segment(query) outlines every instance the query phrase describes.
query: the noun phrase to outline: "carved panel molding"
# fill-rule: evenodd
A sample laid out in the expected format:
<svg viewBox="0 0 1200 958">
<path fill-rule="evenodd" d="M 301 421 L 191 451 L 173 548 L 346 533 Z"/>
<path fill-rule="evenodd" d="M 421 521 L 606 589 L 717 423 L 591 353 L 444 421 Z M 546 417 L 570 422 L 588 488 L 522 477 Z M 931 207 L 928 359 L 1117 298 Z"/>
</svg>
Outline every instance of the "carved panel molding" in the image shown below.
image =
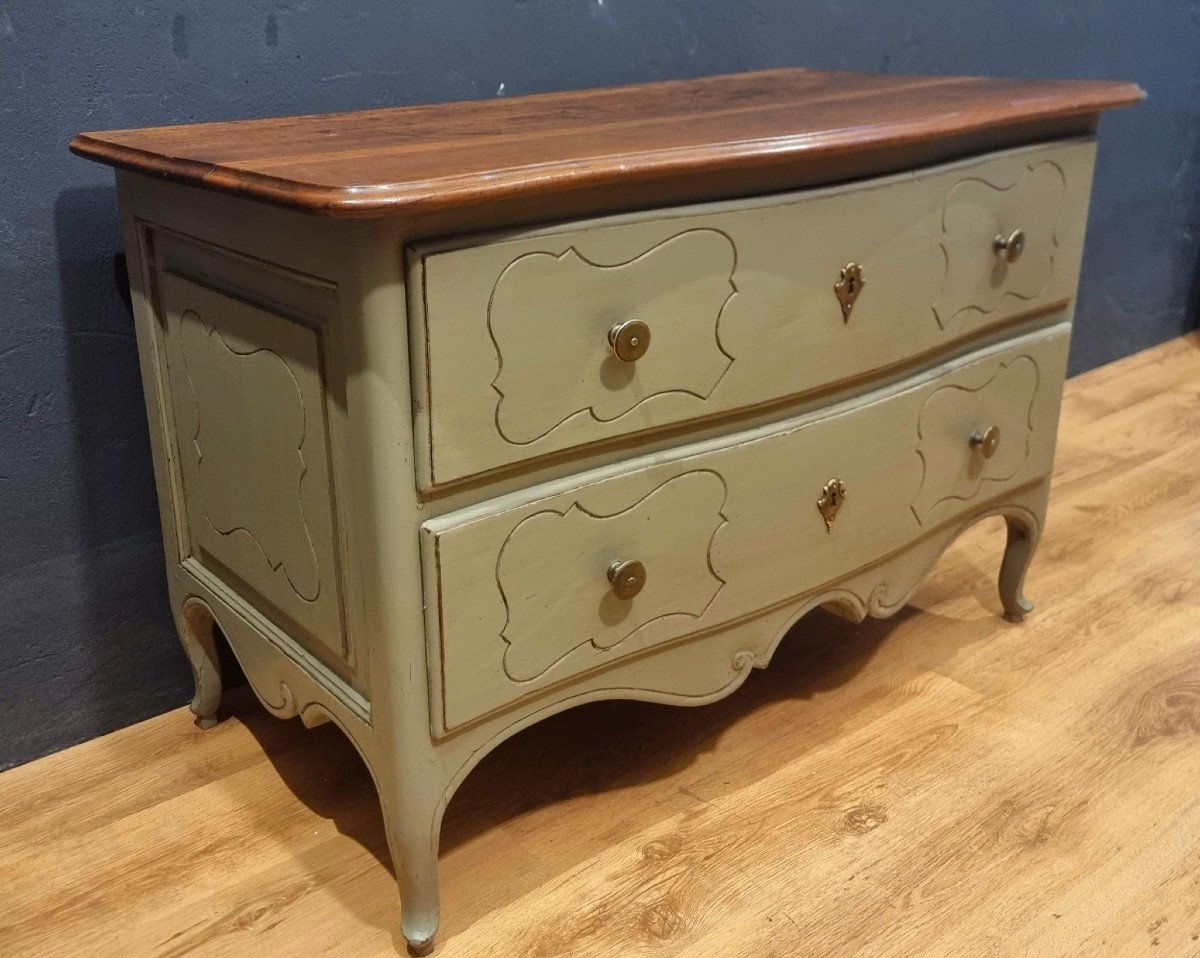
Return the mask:
<svg viewBox="0 0 1200 958">
<path fill-rule="evenodd" d="M 1045 160 L 1025 166 L 1017 178 L 1008 182 L 994 177 L 973 176 L 959 181 L 947 194 L 943 211 L 941 247 L 946 261 L 945 280 L 932 310 L 941 328 L 946 328 L 965 312 L 985 314 L 995 311 L 1008 296 L 1024 300 L 1035 300 L 1049 284 L 1058 250 L 1057 224 L 1066 205 L 1067 191 L 1066 173 L 1056 161 Z M 1019 229 L 1024 235 L 1024 244 L 1019 256 L 1013 259 L 994 254 L 996 238 Z"/>
<path fill-rule="evenodd" d="M 734 360 L 720 343 L 719 322 L 726 305 L 737 291 L 733 278 L 737 257 L 733 239 L 717 229 L 695 229 L 683 232 L 625 261 L 602 263 L 584 257 L 573 245 L 560 252 L 528 252 L 514 259 L 499 275 L 489 301 L 488 327 L 496 352 L 498 370 L 492 386 L 498 397 L 495 415 L 496 428 L 508 443 L 520 445 L 536 442 L 576 415 L 588 415 L 598 423 L 621 418 L 652 397 L 672 393 L 706 401 Z M 638 362 L 622 362 L 609 347 L 608 332 L 615 325 L 632 319 L 647 325 L 654 345 Z"/>
<path fill-rule="evenodd" d="M 279 354 L 265 347 L 235 348 L 193 309 L 187 309 L 180 318 L 181 354 L 195 409 L 195 430 L 191 437 L 198 465 L 197 498 L 208 525 L 219 536 L 245 536 L 255 545 L 273 571 L 280 571 L 301 600 L 314 603 L 321 592 L 321 574 L 304 510 L 302 487 L 307 471 L 304 446 L 308 410 L 291 368 Z M 254 405 L 248 409 L 248 386 L 254 384 Z"/>
<path fill-rule="evenodd" d="M 671 616 L 701 617 L 725 583 L 712 569 L 711 543 L 727 520 L 722 511 L 727 492 L 724 480 L 714 471 L 687 472 L 669 480 L 632 505 L 611 514 L 593 513 L 576 501 L 563 510 L 542 510 L 519 521 L 502 545 L 496 564 L 496 582 L 507 612 L 501 637 L 505 643 L 504 672 L 512 682 L 535 680 L 571 651 L 589 644 L 597 653 L 611 649 L 654 621 Z M 609 561 L 623 557 L 623 549 L 646 565 L 646 585 L 635 598 L 624 600 L 615 595 L 605 574 Z M 661 543 L 645 556 L 647 535 Z"/>
<path fill-rule="evenodd" d="M 918 521 L 924 525 L 943 503 L 952 500 L 964 501 L 975 497 L 984 483 L 1002 482 L 1014 476 L 1027 460 L 1034 428 L 1033 411 L 1040 376 L 1037 362 L 1031 356 L 1022 355 L 1002 364 L 983 382 L 976 385 L 954 384 L 936 389 L 923 404 L 917 426 L 919 444 L 916 452 L 922 463 L 922 483 L 911 508 Z M 995 428 L 1001 438 L 993 453 L 986 456 L 973 450 L 972 434 Z"/>
<path fill-rule="evenodd" d="M 324 379 L 325 371 L 320 331 L 180 276 L 164 272 L 160 285 L 179 477 L 184 492 L 181 516 L 181 560 L 190 556 L 273 619 L 282 630 L 297 636 L 310 651 L 336 670 L 353 664 L 343 618 Z"/>
</svg>

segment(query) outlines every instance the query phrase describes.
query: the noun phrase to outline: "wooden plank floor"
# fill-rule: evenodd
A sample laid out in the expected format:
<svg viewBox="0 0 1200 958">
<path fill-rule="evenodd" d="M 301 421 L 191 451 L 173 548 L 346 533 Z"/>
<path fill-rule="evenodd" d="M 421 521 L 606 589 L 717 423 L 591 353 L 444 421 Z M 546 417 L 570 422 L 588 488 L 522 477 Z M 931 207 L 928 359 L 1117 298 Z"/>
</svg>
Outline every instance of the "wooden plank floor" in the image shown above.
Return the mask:
<svg viewBox="0 0 1200 958">
<path fill-rule="evenodd" d="M 892 619 L 854 626 L 818 612 L 802 622 L 767 669 L 724 702 L 692 711 L 625 702 L 590 705 L 535 727 L 493 753 L 467 781 L 448 811 L 443 840 L 444 915 L 438 953 L 445 958 L 501 956 L 1017 956 L 1200 955 L 1200 336 L 1191 336 L 1078 378 L 1068 386 L 1049 526 L 1027 586 L 1039 610 L 1021 627 L 1001 620 L 994 582 L 1002 545 L 1001 524 L 977 527 L 947 553 L 909 607 Z M 216 730 L 199 732 L 184 709 L 0 775 L 0 955 L 390 956 L 396 953 L 398 909 L 375 793 L 353 748 L 329 725 L 313 732 L 269 717 L 243 693 Z"/>
</svg>

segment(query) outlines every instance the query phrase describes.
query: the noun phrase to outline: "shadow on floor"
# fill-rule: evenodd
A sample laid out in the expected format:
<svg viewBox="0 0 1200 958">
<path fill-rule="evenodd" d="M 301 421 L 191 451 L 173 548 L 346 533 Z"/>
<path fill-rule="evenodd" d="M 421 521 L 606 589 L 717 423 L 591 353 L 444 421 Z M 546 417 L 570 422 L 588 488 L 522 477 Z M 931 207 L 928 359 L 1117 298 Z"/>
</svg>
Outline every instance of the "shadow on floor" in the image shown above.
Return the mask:
<svg viewBox="0 0 1200 958">
<path fill-rule="evenodd" d="M 807 699 L 844 685 L 859 673 L 889 636 L 904 621 L 923 612 L 908 606 L 889 619 L 854 624 L 818 609 L 796 623 L 779 646 L 768 670 L 756 670 L 737 692 L 713 704 L 694 709 L 630 701 L 607 701 L 587 704 L 546 719 L 501 744 L 467 777 L 449 806 L 442 829 L 442 855 L 499 826 L 544 807 L 591 794 L 643 785 L 676 776 L 718 745 L 719 739 L 753 713 L 782 701 Z M 230 694 L 222 713 L 237 717 L 257 739 L 283 781 L 302 803 L 372 854 L 389 872 L 392 868 L 378 798 L 369 773 L 352 744 L 331 724 L 307 731 L 298 720 L 282 722 L 265 712 L 247 687 Z M 379 908 L 360 901 L 345 901 L 348 908 L 369 923 L 379 923 Z M 523 893 L 517 882 L 512 889 L 513 896 Z M 264 821 L 266 831 L 278 827 Z"/>
<path fill-rule="evenodd" d="M 817 609 L 792 626 L 766 670 L 756 670 L 732 695 L 699 709 L 616 699 L 591 703 L 554 716 L 527 729 L 497 747 L 470 773 L 447 809 L 442 836 L 442 851 L 450 851 L 485 829 L 525 815 L 537 809 L 588 794 L 624 789 L 676 776 L 694 764 L 701 754 L 717 749 L 720 738 L 752 714 L 779 701 L 807 699 L 845 684 L 861 671 L 891 631 L 918 611 L 907 606 L 891 620 L 869 620 L 857 625 Z"/>
<path fill-rule="evenodd" d="M 552 805 L 586 796 L 662 782 L 688 769 L 749 717 L 780 702 L 808 700 L 851 683 L 902 624 L 915 616 L 934 617 L 933 613 L 907 605 L 890 618 L 854 624 L 818 608 L 802 618 L 787 633 L 766 670 L 756 670 L 733 695 L 697 709 L 621 700 L 590 703 L 547 718 L 498 746 L 468 775 L 447 809 L 441 836 L 442 856 L 488 832 Z M 351 742 L 332 724 L 306 731 L 298 720 L 281 722 L 264 710 L 247 687 L 227 695 L 222 716 L 235 715 L 255 737 L 285 784 L 311 811 L 327 819 L 392 871 L 378 798 L 369 773 Z M 924 636 L 903 655 L 914 660 L 914 669 L 935 669 L 975 640 L 993 633 L 1000 605 L 995 596 L 995 571 L 986 558 L 1002 550 L 1003 521 L 993 518 L 972 534 L 992 537 L 988 548 L 969 556 L 961 551 L 955 573 L 923 587 L 923 595 L 943 593 L 977 597 L 987 614 L 958 621 L 935 642 Z M 383 925 L 395 936 L 396 901 L 383 913 L 378 903 L 345 900 L 344 905 L 368 924 Z M 791 753 L 782 750 L 773 757 L 782 766 L 812 747 L 811 735 Z M 507 892 L 515 899 L 528 890 L 516 876 Z M 327 874 L 327 862 L 305 862 L 314 874 Z M 456 924 L 477 920 L 483 912 L 457 916 Z M 263 821 L 266 832 L 279 828 L 278 822 Z M 765 777 L 776 770 L 767 766 L 756 771 Z"/>
</svg>

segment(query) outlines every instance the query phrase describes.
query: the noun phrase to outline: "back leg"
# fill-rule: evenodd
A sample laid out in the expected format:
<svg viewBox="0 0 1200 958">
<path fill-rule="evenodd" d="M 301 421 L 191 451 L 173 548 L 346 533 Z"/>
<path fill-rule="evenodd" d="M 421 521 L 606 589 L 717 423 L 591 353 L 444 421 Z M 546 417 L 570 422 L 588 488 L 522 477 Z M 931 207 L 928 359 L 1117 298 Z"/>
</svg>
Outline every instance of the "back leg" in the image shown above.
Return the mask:
<svg viewBox="0 0 1200 958">
<path fill-rule="evenodd" d="M 217 723 L 216 714 L 222 694 L 222 684 L 214 634 L 215 620 L 208 605 L 196 597 L 190 597 L 184 603 L 181 610 L 178 626 L 181 642 L 192 669 L 195 683 L 195 694 L 190 707 L 196 718 L 196 724 L 202 729 L 209 729 Z"/>
</svg>

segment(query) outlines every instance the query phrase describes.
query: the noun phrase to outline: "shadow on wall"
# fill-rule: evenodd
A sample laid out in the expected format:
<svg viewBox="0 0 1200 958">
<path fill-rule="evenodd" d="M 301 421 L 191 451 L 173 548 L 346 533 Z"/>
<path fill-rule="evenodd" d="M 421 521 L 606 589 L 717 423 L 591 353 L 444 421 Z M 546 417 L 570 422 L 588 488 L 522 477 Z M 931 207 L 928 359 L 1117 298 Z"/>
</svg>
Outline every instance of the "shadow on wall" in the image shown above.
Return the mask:
<svg viewBox="0 0 1200 958">
<path fill-rule="evenodd" d="M 1191 228 L 1188 232 L 1194 266 L 1190 289 L 1185 292 L 1184 303 L 1183 332 L 1200 330 L 1200 188 L 1196 188 L 1195 203 L 1190 220 Z M 1195 171 L 1200 171 L 1200 129 L 1193 130 L 1193 158 L 1188 166 Z"/>
<path fill-rule="evenodd" d="M 68 390 L 72 414 L 72 455 L 81 543 L 86 548 L 99 548 L 130 533 L 157 530 L 151 462 L 124 256 L 121 251 L 120 224 L 115 191 L 110 188 L 80 188 L 61 192 L 54 208 Z"/>
<path fill-rule="evenodd" d="M 1200 255 L 1197 255 L 1195 268 L 1190 295 L 1187 301 L 1185 322 L 1186 328 L 1195 331 L 1200 329 Z M 1198 232 L 1200 232 L 1200 210 L 1196 219 Z M 1200 236 L 1197 241 L 1200 243 Z"/>
<path fill-rule="evenodd" d="M 190 696 L 191 675 L 176 641 L 166 602 L 166 585 L 146 421 L 121 243 L 115 190 L 109 187 L 65 190 L 54 203 L 54 222 L 59 271 L 62 329 L 44 340 L 42 355 L 30 354 L 28 363 L 63 367 L 61 387 L 66 396 L 46 399 L 57 404 L 44 438 L 54 448 L 22 465 L 31 490 L 43 484 L 45 495 L 32 494 L 33 534 L 55 543 L 69 529 L 70 553 L 33 562 L 10 575 L 14 630 L 13 643 L 37 652 L 36 656 L 12 663 L 4 684 L 19 700 L 14 704 L 20 719 L 0 754 L 2 768 L 178 706 Z"/>
</svg>

